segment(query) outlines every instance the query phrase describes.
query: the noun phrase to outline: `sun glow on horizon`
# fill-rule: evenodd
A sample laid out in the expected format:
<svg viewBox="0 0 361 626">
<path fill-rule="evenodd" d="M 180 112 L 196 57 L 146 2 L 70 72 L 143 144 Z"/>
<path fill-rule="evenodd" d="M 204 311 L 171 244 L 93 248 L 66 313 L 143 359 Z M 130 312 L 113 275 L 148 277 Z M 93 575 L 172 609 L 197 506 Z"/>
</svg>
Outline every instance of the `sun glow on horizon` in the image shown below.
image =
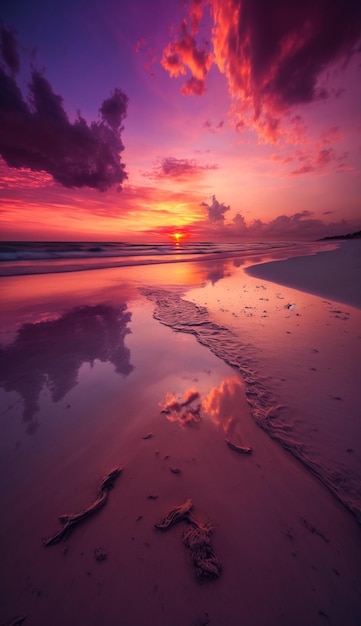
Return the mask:
<svg viewBox="0 0 361 626">
<path fill-rule="evenodd" d="M 181 233 L 177 232 L 173 234 L 174 239 L 177 245 L 178 243 L 178 246 L 183 237 L 183 234 Z"/>
<path fill-rule="evenodd" d="M 176 246 L 179 246 L 185 237 L 185 235 L 184 233 L 179 231 L 175 231 L 175 232 L 170 233 L 170 236 Z"/>
</svg>

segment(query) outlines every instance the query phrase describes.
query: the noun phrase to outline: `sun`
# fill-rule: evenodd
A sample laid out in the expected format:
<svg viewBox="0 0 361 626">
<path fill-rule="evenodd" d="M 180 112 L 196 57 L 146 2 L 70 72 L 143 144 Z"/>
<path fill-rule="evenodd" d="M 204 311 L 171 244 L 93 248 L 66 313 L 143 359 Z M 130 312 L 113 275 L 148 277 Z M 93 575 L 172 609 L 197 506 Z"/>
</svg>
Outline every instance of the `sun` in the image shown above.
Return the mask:
<svg viewBox="0 0 361 626">
<path fill-rule="evenodd" d="M 173 233 L 172 232 L 171 236 L 173 239 L 177 247 L 178 246 L 179 246 L 182 239 L 183 239 L 184 235 L 184 234 L 178 231 Z"/>
</svg>

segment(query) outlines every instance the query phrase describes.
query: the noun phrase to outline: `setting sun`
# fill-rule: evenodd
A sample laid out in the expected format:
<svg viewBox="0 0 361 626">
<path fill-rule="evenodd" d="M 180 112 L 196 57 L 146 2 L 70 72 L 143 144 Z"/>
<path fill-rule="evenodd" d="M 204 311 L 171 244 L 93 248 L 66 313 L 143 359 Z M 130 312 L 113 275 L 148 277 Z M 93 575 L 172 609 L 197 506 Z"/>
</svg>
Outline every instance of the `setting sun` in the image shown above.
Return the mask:
<svg viewBox="0 0 361 626">
<path fill-rule="evenodd" d="M 179 232 L 174 232 L 176 233 L 172 233 L 172 235 L 171 235 L 176 245 L 179 245 L 181 241 L 184 237 L 184 234 Z"/>
</svg>

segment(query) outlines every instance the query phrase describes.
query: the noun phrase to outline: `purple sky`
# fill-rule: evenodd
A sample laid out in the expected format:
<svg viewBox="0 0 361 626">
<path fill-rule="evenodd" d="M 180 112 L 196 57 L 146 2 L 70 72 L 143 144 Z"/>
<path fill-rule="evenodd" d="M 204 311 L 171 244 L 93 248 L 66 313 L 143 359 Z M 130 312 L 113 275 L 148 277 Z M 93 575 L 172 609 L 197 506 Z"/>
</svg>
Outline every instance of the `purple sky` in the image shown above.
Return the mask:
<svg viewBox="0 0 361 626">
<path fill-rule="evenodd" d="M 186 3 L 167 0 L 66 0 L 59 3 L 7 1 L 0 11 L 0 198 L 2 239 L 164 240 L 177 230 L 195 240 L 280 239 L 309 239 L 361 229 L 361 3 L 357 0 L 272 0 L 194 0 Z"/>
</svg>

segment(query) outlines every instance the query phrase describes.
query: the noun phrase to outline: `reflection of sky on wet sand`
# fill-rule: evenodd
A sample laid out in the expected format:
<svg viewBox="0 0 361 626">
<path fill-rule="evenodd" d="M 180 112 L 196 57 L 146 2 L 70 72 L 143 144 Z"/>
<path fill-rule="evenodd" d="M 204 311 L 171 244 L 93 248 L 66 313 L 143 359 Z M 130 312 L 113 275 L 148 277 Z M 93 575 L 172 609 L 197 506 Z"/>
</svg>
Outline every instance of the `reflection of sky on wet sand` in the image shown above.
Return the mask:
<svg viewBox="0 0 361 626">
<path fill-rule="evenodd" d="M 20 328 L 14 341 L 0 351 L 0 385 L 7 391 L 16 391 L 21 397 L 24 405 L 23 420 L 28 423 L 28 433 L 34 432 L 38 425 L 36 418 L 39 408 L 39 396 L 44 387 L 50 390 L 52 402 L 57 402 L 63 399 L 78 382 L 78 373 L 84 362 L 93 366 L 95 361 L 112 363 L 117 374 L 129 375 L 133 368 L 130 362 L 130 351 L 124 344 L 125 337 L 130 331 L 127 325 L 132 317 L 126 310 L 126 305 L 117 308 L 107 305 L 93 305 L 72 309 L 56 319 L 25 324 Z"/>
<path fill-rule="evenodd" d="M 361 371 L 361 310 L 247 275 L 230 260 L 224 279 L 188 290 L 183 298 L 208 309 L 211 319 L 220 327 L 229 328 L 241 342 L 245 354 L 249 354 L 256 378 L 262 381 L 273 397 L 275 418 L 270 420 L 270 425 L 279 439 L 320 473 L 329 485 L 354 505 L 360 496 L 361 474 L 358 460 L 361 450 L 359 432 L 359 385 L 356 373 Z"/>
<path fill-rule="evenodd" d="M 196 342 L 192 336 L 173 332 L 152 318 L 153 307 L 136 289 L 135 274 L 140 285 L 139 269 L 130 268 L 64 275 L 5 278 L 4 303 L 1 313 L 2 326 L 0 367 L 1 381 L 0 395 L 3 462 L 10 457 L 15 460 L 19 449 L 35 461 L 27 440 L 26 433 L 36 433 L 38 454 L 46 456 L 44 446 L 51 444 L 55 458 L 74 457 L 76 448 L 98 449 L 112 431 L 113 443 L 121 442 L 128 432 L 142 424 L 147 430 L 147 421 L 160 418 L 159 403 L 168 392 L 183 397 L 189 388 L 195 388 L 202 401 L 230 375 L 229 367 Z M 185 263 L 171 268 L 175 273 L 160 267 L 142 271 L 142 279 L 168 285 L 173 281 L 180 287 L 185 279 L 187 286 L 206 282 L 213 271 L 207 264 L 202 268 L 193 264 Z"/>
<path fill-rule="evenodd" d="M 170 422 L 176 422 L 182 427 L 193 427 L 200 428 L 203 421 L 210 421 L 216 426 L 236 445 L 244 445 L 244 435 L 242 431 L 242 417 L 248 414 L 249 410 L 246 404 L 244 386 L 238 375 L 223 379 L 218 385 L 210 388 L 207 393 L 201 394 L 195 387 L 191 387 L 184 392 L 182 396 L 177 396 L 171 392 L 167 393 L 164 401 L 160 402 L 161 411 Z"/>
<path fill-rule="evenodd" d="M 221 433 L 244 445 L 241 423 L 243 390 L 239 384 L 232 382 L 234 371 L 196 342 L 193 336 L 174 332 L 151 318 L 154 306 L 139 293 L 138 286 L 149 285 L 166 289 L 171 286 L 186 299 L 207 307 L 214 322 L 235 332 L 256 369 L 255 374 L 269 382 L 271 389 L 288 408 L 285 418 L 299 436 L 309 442 L 316 455 L 323 447 L 329 463 L 354 445 L 357 434 L 354 420 L 348 419 L 347 426 L 340 430 L 340 420 L 344 414 L 353 415 L 355 379 L 349 377 L 350 368 L 356 371 L 359 363 L 359 313 L 293 290 L 244 275 L 243 266 L 252 261 L 241 258 L 204 262 L 103 270 L 51 276 L 18 277 L 3 279 L 0 337 L 3 353 L 1 401 L 1 453 L 4 464 L 11 458 L 16 462 L 18 449 L 34 460 L 27 440 L 36 439 L 39 458 L 49 443 L 58 462 L 72 450 L 73 460 L 85 446 L 102 457 L 111 437 L 113 446 L 119 445 L 134 428 L 151 429 L 150 421 L 158 418 L 164 422 L 167 416 L 160 415 L 160 402 L 165 403 L 167 394 L 174 402 L 185 403 L 189 389 L 200 395 L 184 407 L 190 421 L 196 421 L 201 432 L 206 421 L 217 424 Z M 36 432 L 36 438 L 26 437 L 23 419 L 27 428 Z M 356 454 L 348 455 L 348 466 L 356 462 Z M 180 414 L 173 410 L 168 417 L 179 418 Z"/>
</svg>

